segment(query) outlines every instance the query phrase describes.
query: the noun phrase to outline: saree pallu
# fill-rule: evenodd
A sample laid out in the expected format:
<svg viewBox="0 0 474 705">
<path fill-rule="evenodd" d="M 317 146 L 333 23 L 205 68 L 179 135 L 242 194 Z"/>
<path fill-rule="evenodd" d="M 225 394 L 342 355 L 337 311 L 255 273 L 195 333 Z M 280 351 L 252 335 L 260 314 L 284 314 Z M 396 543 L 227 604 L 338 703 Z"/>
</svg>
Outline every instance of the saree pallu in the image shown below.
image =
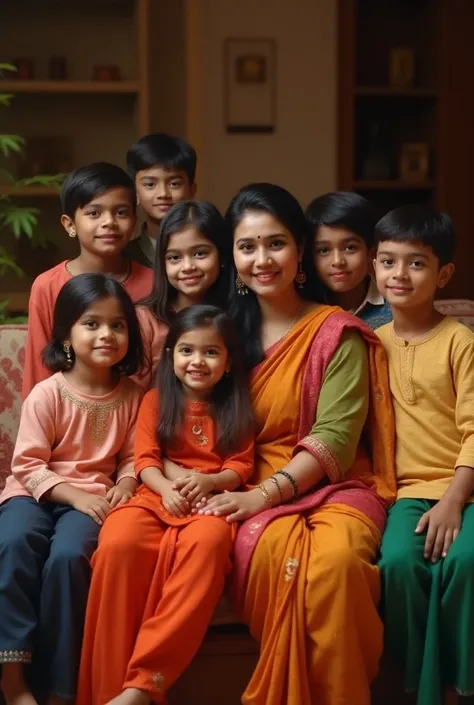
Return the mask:
<svg viewBox="0 0 474 705">
<path fill-rule="evenodd" d="M 384 351 L 375 334 L 357 319 L 332 307 L 322 306 L 303 317 L 288 337 L 268 350 L 266 358 L 256 370 L 252 382 L 252 391 L 257 419 L 255 482 L 260 482 L 288 463 L 294 453 L 304 449 L 316 457 L 326 472 L 327 481 L 297 501 L 264 512 L 242 524 L 236 540 L 233 587 L 236 604 L 261 646 L 260 660 L 241 702 L 251 705 L 367 705 L 370 699 L 369 683 L 376 674 L 382 647 L 382 626 L 376 609 L 380 591 L 378 571 L 374 564 L 386 518 L 386 508 L 395 498 L 394 425 Z M 311 432 L 326 372 L 346 332 L 357 330 L 368 347 L 370 404 L 362 441 L 350 468 L 344 473 L 333 450 Z M 362 447 L 370 442 L 373 463 Z"/>
</svg>

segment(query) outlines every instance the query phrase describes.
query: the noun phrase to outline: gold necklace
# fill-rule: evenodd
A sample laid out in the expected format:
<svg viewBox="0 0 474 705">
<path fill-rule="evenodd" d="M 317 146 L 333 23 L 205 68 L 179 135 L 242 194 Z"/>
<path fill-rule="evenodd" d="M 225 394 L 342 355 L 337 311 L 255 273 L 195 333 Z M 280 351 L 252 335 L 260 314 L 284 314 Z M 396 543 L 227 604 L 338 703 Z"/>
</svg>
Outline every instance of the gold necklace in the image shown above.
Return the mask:
<svg viewBox="0 0 474 705">
<path fill-rule="evenodd" d="M 273 341 L 272 345 L 273 345 L 280 341 L 287 336 L 297 321 L 301 314 L 297 314 L 291 322 L 289 326 L 277 339 Z M 263 338 L 264 346 L 264 350 L 266 346 L 265 342 L 268 337 L 266 333 L 264 331 L 262 338 Z"/>
<path fill-rule="evenodd" d="M 121 275 L 118 277 L 112 274 L 107 274 L 107 276 L 111 276 L 114 280 L 121 284 L 123 284 L 128 278 L 130 274 L 131 269 L 131 265 L 129 261 L 127 268 L 127 272 L 123 275 Z M 77 276 L 71 270 L 69 264 L 69 262 L 66 262 L 65 266 L 66 270 L 72 277 Z"/>
</svg>

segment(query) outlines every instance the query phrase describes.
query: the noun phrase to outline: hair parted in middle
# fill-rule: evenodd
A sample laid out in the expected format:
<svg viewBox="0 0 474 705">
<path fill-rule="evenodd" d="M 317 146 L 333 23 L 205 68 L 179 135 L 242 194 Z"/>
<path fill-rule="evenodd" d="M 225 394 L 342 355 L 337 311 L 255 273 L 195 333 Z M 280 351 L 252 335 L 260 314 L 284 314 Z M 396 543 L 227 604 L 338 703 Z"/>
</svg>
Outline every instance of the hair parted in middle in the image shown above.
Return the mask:
<svg viewBox="0 0 474 705">
<path fill-rule="evenodd" d="M 164 344 L 164 351 L 158 368 L 157 385 L 160 399 L 167 403 L 159 403 L 159 417 L 157 432 L 160 444 L 164 447 L 174 441 L 183 424 L 186 402 L 186 398 L 182 383 L 175 374 L 173 359 L 174 349 L 180 338 L 187 332 L 213 327 L 221 338 L 228 354 L 230 363 L 229 370 L 216 385 L 210 394 L 209 403 L 210 414 L 216 424 L 216 444 L 215 451 L 224 456 L 239 449 L 250 438 L 254 431 L 254 420 L 248 388 L 248 380 L 242 361 L 243 357 L 235 327 L 229 315 L 217 307 L 209 305 L 194 305 L 179 312 L 173 320 Z"/>
</svg>

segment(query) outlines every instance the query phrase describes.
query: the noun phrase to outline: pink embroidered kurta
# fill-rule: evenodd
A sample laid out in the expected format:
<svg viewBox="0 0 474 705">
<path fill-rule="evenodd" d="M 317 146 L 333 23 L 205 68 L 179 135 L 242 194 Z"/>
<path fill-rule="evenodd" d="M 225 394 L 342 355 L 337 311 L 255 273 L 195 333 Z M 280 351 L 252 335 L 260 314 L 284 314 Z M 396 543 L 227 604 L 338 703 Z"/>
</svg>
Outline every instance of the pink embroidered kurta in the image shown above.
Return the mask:
<svg viewBox="0 0 474 705">
<path fill-rule="evenodd" d="M 114 390 L 104 396 L 92 396 L 84 394 L 73 387 L 61 373 L 57 373 L 36 385 L 23 404 L 19 430 L 12 462 L 12 471 L 0 496 L 0 504 L 15 496 L 32 496 L 38 501 L 53 487 L 64 482 L 84 491 L 104 496 L 114 483 L 125 477 L 135 477 L 134 462 L 134 446 L 136 423 L 143 392 L 141 388 L 129 378 L 122 378 Z"/>
</svg>

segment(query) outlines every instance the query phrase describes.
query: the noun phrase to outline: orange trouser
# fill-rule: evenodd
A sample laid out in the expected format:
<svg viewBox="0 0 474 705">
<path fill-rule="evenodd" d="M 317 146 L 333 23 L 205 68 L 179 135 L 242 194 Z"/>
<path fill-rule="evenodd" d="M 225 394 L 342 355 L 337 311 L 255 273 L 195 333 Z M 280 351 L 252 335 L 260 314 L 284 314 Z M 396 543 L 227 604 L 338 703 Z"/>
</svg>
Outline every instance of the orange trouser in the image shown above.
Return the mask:
<svg viewBox="0 0 474 705">
<path fill-rule="evenodd" d="M 188 525 L 178 528 L 170 528 L 153 512 L 131 503 L 108 516 L 100 535 L 99 546 L 92 560 L 93 571 L 87 611 L 76 705 L 103 705 L 129 686 L 146 691 L 154 702 L 163 702 L 165 692 L 184 670 L 198 650 L 224 587 L 225 578 L 231 567 L 232 529 L 224 520 L 214 517 L 195 517 Z"/>
</svg>

